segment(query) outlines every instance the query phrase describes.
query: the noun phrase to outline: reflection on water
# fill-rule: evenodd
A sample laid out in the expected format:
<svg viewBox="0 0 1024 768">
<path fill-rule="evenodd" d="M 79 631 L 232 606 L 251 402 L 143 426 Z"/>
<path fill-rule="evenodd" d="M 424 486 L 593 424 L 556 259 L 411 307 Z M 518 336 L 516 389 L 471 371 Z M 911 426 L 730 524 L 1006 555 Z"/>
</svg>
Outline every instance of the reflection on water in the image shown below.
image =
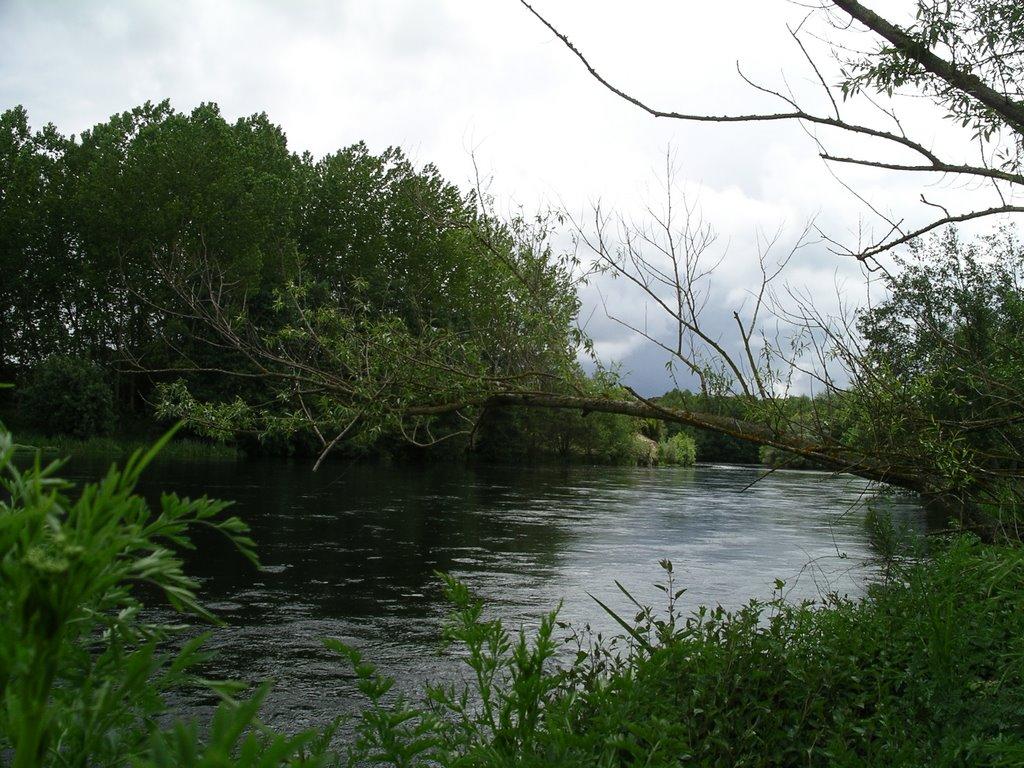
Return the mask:
<svg viewBox="0 0 1024 768">
<path fill-rule="evenodd" d="M 230 626 L 214 633 L 213 645 L 221 650 L 214 674 L 254 681 L 269 678 L 278 681 L 265 713 L 268 721 L 291 729 L 324 722 L 355 705 L 348 666 L 324 649 L 319 639 L 331 635 L 359 646 L 410 691 L 426 678 L 451 677 L 456 667 L 452 658 L 438 656 L 439 627 L 446 610 L 434 572 L 440 570 L 465 578 L 497 615 L 512 622 L 533 624 L 541 613 L 563 601 L 562 619 L 615 630 L 586 592 L 618 607 L 625 601 L 613 584 L 616 579 L 639 598 L 658 602 L 659 558 L 672 559 L 688 606 L 714 602 L 733 607 L 754 596 L 769 596 L 775 578 L 786 580 L 790 598 L 814 597 L 823 591 L 857 594 L 864 579 L 869 546 L 863 524 L 864 481 L 815 473 L 776 472 L 750 486 L 761 474 L 755 468 L 703 467 L 688 469 L 577 468 L 561 469 L 326 466 L 314 475 L 306 465 L 249 461 L 238 464 L 162 463 L 150 469 L 143 491 L 167 490 L 236 500 L 235 511 L 251 525 L 263 565 L 259 572 L 216 537 L 198 539 L 199 554 L 190 558 L 189 570 L 203 578 L 203 597 Z M 885 501 L 895 517 L 923 529 L 925 517 L 915 502 Z M 79 461 L 72 469 L 80 476 L 91 476 L 99 466 Z"/>
</svg>

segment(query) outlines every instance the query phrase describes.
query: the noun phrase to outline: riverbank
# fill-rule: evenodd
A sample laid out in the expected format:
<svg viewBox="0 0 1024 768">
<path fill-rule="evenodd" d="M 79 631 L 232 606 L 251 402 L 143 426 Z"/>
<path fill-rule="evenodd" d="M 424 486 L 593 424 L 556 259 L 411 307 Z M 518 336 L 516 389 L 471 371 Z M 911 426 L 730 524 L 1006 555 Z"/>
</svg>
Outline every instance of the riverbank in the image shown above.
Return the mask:
<svg viewBox="0 0 1024 768">
<path fill-rule="evenodd" d="M 48 436 L 19 430 L 17 439 L 21 452 L 39 451 L 45 458 L 78 457 L 117 460 L 123 460 L 139 450 L 147 450 L 159 439 L 159 435 L 138 437 L 124 435 L 112 436 L 98 436 L 82 439 L 64 435 Z M 156 461 L 169 461 L 222 462 L 243 460 L 246 456 L 245 452 L 236 447 L 184 438 L 177 438 L 169 442 L 156 457 Z"/>
<path fill-rule="evenodd" d="M 414 451 L 401 443 L 398 451 L 388 452 L 379 447 L 354 454 L 341 452 L 328 458 L 345 463 L 447 463 L 460 458 L 467 464 L 513 464 L 538 467 L 585 466 L 693 466 L 695 453 L 667 443 L 657 444 L 637 434 L 635 438 L 636 448 L 632 455 L 617 458 L 599 455 L 543 453 L 519 456 L 515 462 L 512 457 L 468 451 L 453 454 L 449 451 Z M 83 438 L 63 434 L 45 435 L 31 429 L 17 428 L 18 442 L 28 450 L 39 450 L 48 457 L 74 456 L 88 458 L 123 459 L 140 449 L 147 449 L 161 438 L 161 426 L 154 423 L 143 423 L 136 429 Z M 157 460 L 204 461 L 237 461 L 251 458 L 307 461 L 311 467 L 319 453 L 308 445 L 297 451 L 294 446 L 266 444 L 251 445 L 249 450 L 237 444 L 178 436 L 158 454 Z"/>
</svg>

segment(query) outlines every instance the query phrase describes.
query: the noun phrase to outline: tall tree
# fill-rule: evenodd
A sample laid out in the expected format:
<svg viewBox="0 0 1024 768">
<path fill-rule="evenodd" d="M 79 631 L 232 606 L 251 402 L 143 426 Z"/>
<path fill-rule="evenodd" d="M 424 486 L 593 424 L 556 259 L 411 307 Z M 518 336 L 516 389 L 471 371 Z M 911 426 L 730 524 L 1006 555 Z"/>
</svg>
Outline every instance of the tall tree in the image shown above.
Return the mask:
<svg viewBox="0 0 1024 768">
<path fill-rule="evenodd" d="M 66 221 L 66 170 L 62 160 L 69 142 L 50 125 L 37 133 L 31 132 L 26 111 L 19 107 L 0 113 L 0 317 L 0 365 L 10 370 L 37 361 L 46 355 L 66 349 L 68 338 L 63 304 L 59 301 L 70 269 L 66 259 L 71 237 Z"/>
</svg>

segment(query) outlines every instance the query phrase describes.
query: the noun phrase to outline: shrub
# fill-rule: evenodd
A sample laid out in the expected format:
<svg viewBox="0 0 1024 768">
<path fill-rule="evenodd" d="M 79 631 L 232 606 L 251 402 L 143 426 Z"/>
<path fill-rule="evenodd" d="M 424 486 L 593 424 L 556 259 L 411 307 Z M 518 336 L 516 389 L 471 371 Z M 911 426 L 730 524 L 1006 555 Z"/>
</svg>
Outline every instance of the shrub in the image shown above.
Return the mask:
<svg viewBox="0 0 1024 768">
<path fill-rule="evenodd" d="M 80 358 L 54 356 L 40 363 L 32 372 L 20 396 L 21 413 L 27 423 L 49 435 L 64 434 L 85 438 L 109 432 L 115 420 L 114 400 L 112 389 L 103 370 L 91 361 Z"/>
<path fill-rule="evenodd" d="M 665 562 L 668 609 L 664 615 L 640 604 L 620 586 L 631 604 L 630 621 L 603 605 L 624 630 L 613 639 L 575 631 L 575 655 L 565 667 L 556 666 L 551 632 L 555 616 L 544 617 L 532 643 L 484 617 L 482 605 L 450 578 L 445 585 L 457 608 L 447 635 L 463 642 L 474 690 L 431 689 L 419 708 L 404 699 L 394 708 L 381 703 L 393 680 L 379 676 L 354 654 L 362 687 L 372 701 L 357 726 L 361 757 L 376 753 L 388 765 L 557 766 L 748 766 L 752 768 L 794 766 L 959 766 L 1024 764 L 1024 664 L 1024 553 L 1018 548 L 985 546 L 968 536 L 954 540 L 933 559 L 902 563 L 888 582 L 875 586 L 865 601 L 827 596 L 821 605 L 786 603 L 781 581 L 771 601 L 752 601 L 737 611 L 704 607 L 686 617 L 674 608 L 679 595 L 670 563 Z"/>
<path fill-rule="evenodd" d="M 684 432 L 680 432 L 670 438 L 660 443 L 658 453 L 660 463 L 664 464 L 682 466 L 692 466 L 696 461 L 696 445 L 694 440 Z"/>
<path fill-rule="evenodd" d="M 652 466 L 658 463 L 659 451 L 659 444 L 642 433 L 634 434 L 634 459 L 631 463 L 641 466 Z"/>
</svg>

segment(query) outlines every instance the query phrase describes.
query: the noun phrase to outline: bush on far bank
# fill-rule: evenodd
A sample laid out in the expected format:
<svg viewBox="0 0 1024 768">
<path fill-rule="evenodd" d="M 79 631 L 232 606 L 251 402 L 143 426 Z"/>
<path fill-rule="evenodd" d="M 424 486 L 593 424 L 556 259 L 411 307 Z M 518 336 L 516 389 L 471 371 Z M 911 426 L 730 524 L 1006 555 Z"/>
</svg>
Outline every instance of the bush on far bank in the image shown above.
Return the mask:
<svg viewBox="0 0 1024 768">
<path fill-rule="evenodd" d="M 684 432 L 679 432 L 670 438 L 659 443 L 658 450 L 659 463 L 668 465 L 681 466 L 692 466 L 696 461 L 697 455 L 696 444 L 693 438 Z"/>
</svg>

